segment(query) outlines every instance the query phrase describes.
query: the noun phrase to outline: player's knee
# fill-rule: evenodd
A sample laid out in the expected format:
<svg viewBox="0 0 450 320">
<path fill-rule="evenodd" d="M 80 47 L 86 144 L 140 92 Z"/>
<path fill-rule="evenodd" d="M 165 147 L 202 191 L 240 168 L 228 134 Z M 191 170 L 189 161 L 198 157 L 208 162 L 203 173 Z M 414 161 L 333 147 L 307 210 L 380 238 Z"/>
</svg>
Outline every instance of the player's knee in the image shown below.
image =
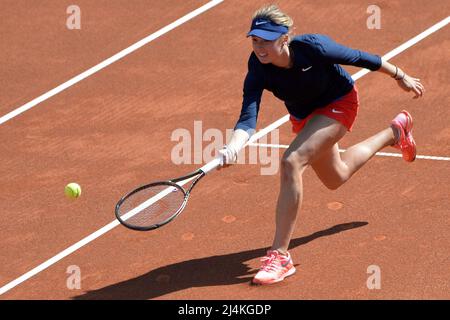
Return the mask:
<svg viewBox="0 0 450 320">
<path fill-rule="evenodd" d="M 306 158 L 301 156 L 296 152 L 290 152 L 292 153 L 284 154 L 283 156 L 280 163 L 281 171 L 287 174 L 291 174 L 295 173 L 297 174 L 302 173 L 307 166 L 308 166 L 308 162 Z"/>
</svg>

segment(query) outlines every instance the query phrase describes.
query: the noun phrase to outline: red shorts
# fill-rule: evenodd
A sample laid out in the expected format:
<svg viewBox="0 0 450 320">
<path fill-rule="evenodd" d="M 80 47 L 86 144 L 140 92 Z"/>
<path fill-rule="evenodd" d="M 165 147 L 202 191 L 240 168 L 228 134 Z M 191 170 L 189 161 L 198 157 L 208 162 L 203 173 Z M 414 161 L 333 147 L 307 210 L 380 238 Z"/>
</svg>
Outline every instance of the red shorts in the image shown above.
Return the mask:
<svg viewBox="0 0 450 320">
<path fill-rule="evenodd" d="M 356 118 L 358 111 L 359 104 L 358 91 L 355 85 L 350 92 L 344 96 L 324 107 L 314 110 L 309 116 L 304 119 L 298 119 L 290 115 L 290 120 L 292 124 L 292 130 L 295 134 L 299 133 L 310 119 L 315 115 L 324 115 L 328 117 L 336 120 L 342 124 L 350 131 Z"/>
</svg>

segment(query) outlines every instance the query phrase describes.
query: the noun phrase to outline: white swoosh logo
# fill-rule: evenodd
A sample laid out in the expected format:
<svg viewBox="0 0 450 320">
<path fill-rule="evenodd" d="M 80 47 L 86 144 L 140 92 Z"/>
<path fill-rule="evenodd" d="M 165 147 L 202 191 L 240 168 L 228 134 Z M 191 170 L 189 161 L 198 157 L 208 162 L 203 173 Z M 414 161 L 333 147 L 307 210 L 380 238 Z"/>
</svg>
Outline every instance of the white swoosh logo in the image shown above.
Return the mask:
<svg viewBox="0 0 450 320">
<path fill-rule="evenodd" d="M 288 260 L 284 263 L 281 264 L 282 267 L 286 267 L 288 265 L 290 265 L 288 264 L 292 261 L 290 259 Z"/>
<path fill-rule="evenodd" d="M 337 110 L 333 108 L 332 111 L 334 113 L 342 114 L 345 112 Z"/>
<path fill-rule="evenodd" d="M 310 67 L 304 68 L 302 68 L 303 73 L 304 72 L 307 71 L 313 67 L 311 65 Z"/>
<path fill-rule="evenodd" d="M 261 22 L 257 22 L 254 24 L 258 25 L 265 24 L 267 23 L 267 21 L 263 21 Z"/>
</svg>

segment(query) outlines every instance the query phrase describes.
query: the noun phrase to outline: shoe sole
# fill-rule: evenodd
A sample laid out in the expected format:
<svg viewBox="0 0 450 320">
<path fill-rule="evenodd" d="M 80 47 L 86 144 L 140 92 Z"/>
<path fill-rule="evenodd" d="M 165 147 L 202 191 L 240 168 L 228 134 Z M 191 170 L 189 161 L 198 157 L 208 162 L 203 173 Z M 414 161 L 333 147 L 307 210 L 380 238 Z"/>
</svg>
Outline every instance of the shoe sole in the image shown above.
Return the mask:
<svg viewBox="0 0 450 320">
<path fill-rule="evenodd" d="M 416 158 L 416 144 L 414 139 L 412 135 L 413 122 L 413 118 L 411 114 L 407 111 L 406 110 L 402 110 L 402 112 L 407 118 L 407 123 L 405 131 L 411 136 L 411 140 L 413 144 L 414 148 L 414 157 L 410 160 L 409 160 L 404 159 L 409 162 L 413 162 Z"/>
<path fill-rule="evenodd" d="M 402 158 L 406 161 L 409 162 L 413 162 L 416 158 L 416 144 L 414 139 L 412 135 L 413 122 L 413 118 L 409 112 L 405 110 L 402 110 L 401 113 L 402 113 L 406 116 L 407 122 L 406 120 L 406 125 L 404 130 L 406 133 L 406 135 L 411 137 L 411 140 L 414 147 L 414 155 L 412 159 L 410 160 L 409 160 L 404 157 Z M 401 124 L 397 122 L 395 124 L 393 121 L 392 125 L 393 123 L 396 127 L 400 126 L 401 128 Z"/>
<path fill-rule="evenodd" d="M 283 275 L 283 277 L 269 281 L 261 281 L 253 279 L 252 282 L 253 284 L 260 285 L 272 284 L 283 281 L 285 278 L 290 276 L 296 273 L 296 269 L 297 268 L 293 267 L 287 273 Z"/>
</svg>

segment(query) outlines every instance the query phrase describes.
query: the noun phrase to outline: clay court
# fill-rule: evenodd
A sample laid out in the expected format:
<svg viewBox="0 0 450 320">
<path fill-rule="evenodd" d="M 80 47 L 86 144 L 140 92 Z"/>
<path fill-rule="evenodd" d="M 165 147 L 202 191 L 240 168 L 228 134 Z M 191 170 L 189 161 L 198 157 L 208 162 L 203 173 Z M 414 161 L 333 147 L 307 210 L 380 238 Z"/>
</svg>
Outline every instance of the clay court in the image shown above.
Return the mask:
<svg viewBox="0 0 450 320">
<path fill-rule="evenodd" d="M 197 169 L 206 163 L 174 164 L 170 155 L 176 143 L 170 137 L 179 127 L 194 132 L 194 121 L 201 121 L 203 130 L 214 128 L 224 132 L 235 125 L 242 103 L 242 86 L 252 45 L 246 36 L 253 12 L 267 1 L 224 0 L 101 69 L 7 120 L 5 116 L 206 4 L 208 0 L 125 1 L 64 1 L 48 0 L 37 2 L 3 0 L 1 14 L 0 118 L 1 200 L 0 299 L 235 299 L 239 300 L 366 299 L 450 299 L 450 124 L 449 74 L 450 27 L 441 27 L 388 60 L 421 80 L 427 90 L 422 99 L 413 99 L 413 94 L 403 92 L 390 77 L 375 71 L 361 76 L 356 80 L 362 104 L 353 130 L 339 145 L 344 149 L 386 127 L 394 115 L 406 108 L 414 116 L 414 133 L 420 157 L 411 165 L 392 155 L 399 152 L 393 148 L 382 150 L 390 155 L 376 156 L 337 192 L 326 189 L 310 168 L 304 174 L 304 200 L 290 248 L 298 272 L 277 285 L 255 286 L 249 284 L 259 267 L 261 258 L 272 242 L 275 208 L 279 187 L 279 174 L 261 175 L 261 164 L 240 164 L 209 174 L 196 186 L 186 209 L 177 219 L 161 228 L 146 232 L 133 231 L 115 223 L 114 207 L 122 195 L 142 184 L 177 177 Z M 295 20 L 296 33 L 323 33 L 348 46 L 383 56 L 449 17 L 450 3 L 439 1 L 377 1 L 381 14 L 381 29 L 367 29 L 369 1 L 305 1 L 281 0 L 276 3 Z M 284 104 L 265 91 L 258 121 L 258 131 L 286 115 Z M 68 30 L 66 8 L 75 3 L 81 10 L 81 29 Z M 73 181 L 82 185 L 82 196 L 74 201 L 64 197 L 64 185 Z M 378 266 L 381 273 L 381 289 L 368 289 L 369 266 Z M 293 138 L 289 122 L 279 127 L 279 144 L 288 145 Z M 80 289 L 67 287 L 72 265 L 81 271 Z M 344 66 L 353 76 L 361 69 Z"/>
</svg>

